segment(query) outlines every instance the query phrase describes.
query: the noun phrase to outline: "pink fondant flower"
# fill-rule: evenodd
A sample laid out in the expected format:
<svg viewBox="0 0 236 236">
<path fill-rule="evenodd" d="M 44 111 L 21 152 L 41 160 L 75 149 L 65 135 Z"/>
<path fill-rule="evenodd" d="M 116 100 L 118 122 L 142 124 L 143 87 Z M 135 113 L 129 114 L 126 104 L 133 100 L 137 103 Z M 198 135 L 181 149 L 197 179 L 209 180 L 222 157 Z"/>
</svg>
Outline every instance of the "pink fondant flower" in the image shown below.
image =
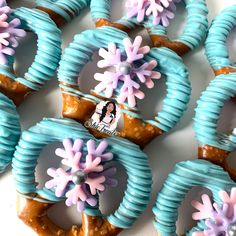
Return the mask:
<svg viewBox="0 0 236 236">
<path fill-rule="evenodd" d="M 61 168 L 55 169 L 50 167 L 47 172 L 53 179 L 52 179 L 45 183 L 46 188 L 50 189 L 55 188 L 55 195 L 58 197 L 66 196 L 66 205 L 69 206 L 73 205 L 77 205 L 78 211 L 82 212 L 85 208 L 86 201 L 89 205 L 94 206 L 97 204 L 97 200 L 95 196 L 98 191 L 104 191 L 106 185 L 116 186 L 117 182 L 113 177 L 116 172 L 115 168 L 111 167 L 104 169 L 103 165 L 107 161 L 111 160 L 113 157 L 112 153 L 105 151 L 108 145 L 106 141 L 102 141 L 96 148 L 95 142 L 92 140 L 87 141 L 87 154 L 84 158 L 83 153 L 83 147 L 84 143 L 81 139 L 77 139 L 74 143 L 70 139 L 66 139 L 63 141 L 64 149 L 57 149 L 56 152 L 57 155 L 63 158 L 62 163 L 66 166 L 70 168 L 66 171 Z"/>
<path fill-rule="evenodd" d="M 148 16 L 152 15 L 153 19 L 153 24 L 156 25 L 161 24 L 166 27 L 169 25 L 169 21 L 174 18 L 176 9 L 175 3 L 182 1 L 180 0 L 127 0 L 126 5 L 128 9 L 127 17 L 131 18 L 137 15 L 137 21 L 140 22 L 144 21 L 145 15 Z"/>
<path fill-rule="evenodd" d="M 227 236 L 235 235 L 236 231 L 236 188 L 232 188 L 230 196 L 226 191 L 219 191 L 219 196 L 222 200 L 222 204 L 221 206 L 216 203 L 212 203 L 212 202 L 209 196 L 205 194 L 202 197 L 202 203 L 195 201 L 192 202 L 193 207 L 199 211 L 193 214 L 193 220 L 204 220 L 207 228 L 203 231 L 194 232 L 192 236 L 216 236 L 220 235 Z"/>
<path fill-rule="evenodd" d="M 140 60 L 151 50 L 148 46 L 141 47 L 142 40 L 142 36 L 137 36 L 133 43 L 127 38 L 124 39 L 124 45 L 125 51 L 123 55 L 118 47 L 113 43 L 108 44 L 108 50 L 102 48 L 99 50 L 99 54 L 103 59 L 98 62 L 98 68 L 113 68 L 115 71 L 105 71 L 104 74 L 96 73 L 94 77 L 100 82 L 95 88 L 95 92 L 104 92 L 106 97 L 110 98 L 114 95 L 114 91 L 118 88 L 119 82 L 121 85 L 120 92 L 116 100 L 120 103 L 127 101 L 130 107 L 134 107 L 136 104 L 136 98 L 143 99 L 145 95 L 140 89 L 140 83 L 145 84 L 148 88 L 152 88 L 154 85 L 152 79 L 159 79 L 161 76 L 159 72 L 153 71 L 153 69 L 157 66 L 157 62 L 153 60 L 142 64 Z"/>
<path fill-rule="evenodd" d="M 17 28 L 19 27 L 21 23 L 19 19 L 10 17 L 11 9 L 6 5 L 6 1 L 4 0 L 0 0 L 0 64 L 5 65 L 3 64 L 7 64 L 7 60 L 6 55 L 13 55 L 15 51 L 12 49 L 18 46 L 17 38 L 19 37 L 23 37 L 27 34 L 24 30 Z"/>
</svg>

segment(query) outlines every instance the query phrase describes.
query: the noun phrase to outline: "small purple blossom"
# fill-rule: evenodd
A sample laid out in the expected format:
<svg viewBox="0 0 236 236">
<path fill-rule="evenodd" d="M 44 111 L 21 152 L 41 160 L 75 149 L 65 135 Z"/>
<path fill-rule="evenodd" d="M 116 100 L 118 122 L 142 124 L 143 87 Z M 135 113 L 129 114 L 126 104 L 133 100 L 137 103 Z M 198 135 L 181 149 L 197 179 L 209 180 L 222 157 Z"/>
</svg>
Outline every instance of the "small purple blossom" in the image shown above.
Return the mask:
<svg viewBox="0 0 236 236">
<path fill-rule="evenodd" d="M 11 10 L 7 5 L 5 0 L 0 0 L 0 64 L 4 65 L 7 64 L 7 60 L 6 55 L 13 55 L 15 52 L 13 48 L 16 48 L 18 45 L 17 38 L 19 37 L 23 37 L 27 34 L 24 30 L 17 28 L 19 27 L 21 23 L 19 19 L 17 18 L 13 18 L 13 20 L 10 16 Z"/>
<path fill-rule="evenodd" d="M 193 232 L 193 236 L 216 236 L 220 235 L 225 236 L 232 236 L 229 232 L 232 227 L 236 226 L 236 188 L 232 188 L 230 196 L 226 191 L 219 191 L 219 195 L 222 201 L 222 206 L 220 206 L 216 203 L 212 203 L 212 202 L 209 196 L 205 194 L 202 197 L 202 203 L 195 201 L 192 202 L 193 207 L 199 211 L 193 214 L 193 220 L 204 220 L 207 227 L 204 231 Z"/>
<path fill-rule="evenodd" d="M 153 24 L 156 25 L 161 24 L 166 27 L 169 25 L 170 20 L 174 18 L 176 9 L 175 3 L 182 1 L 180 0 L 127 0 L 126 5 L 128 9 L 127 17 L 131 18 L 137 15 L 137 21 L 140 22 L 144 21 L 145 15 L 148 16 L 152 15 L 153 17 Z"/>
<path fill-rule="evenodd" d="M 104 168 L 103 166 L 106 161 L 110 161 L 113 157 L 112 153 L 106 151 L 108 145 L 106 141 L 101 141 L 97 147 L 93 140 L 89 140 L 87 143 L 87 155 L 83 157 L 83 148 L 84 144 L 82 140 L 78 139 L 73 142 L 69 139 L 65 139 L 63 142 L 64 149 L 57 148 L 55 154 L 63 158 L 62 163 L 70 169 L 66 170 L 59 168 L 57 169 L 53 168 L 49 168 L 47 172 L 53 179 L 50 180 L 44 185 L 49 189 L 55 188 L 55 195 L 58 197 L 66 196 L 66 206 L 77 205 L 77 210 L 80 212 L 84 211 L 86 201 L 90 206 L 95 206 L 97 203 L 96 195 L 98 191 L 105 191 L 105 185 L 116 186 L 117 182 L 113 177 L 117 170 L 113 167 Z"/>
<path fill-rule="evenodd" d="M 95 87 L 95 92 L 100 92 L 104 91 L 106 97 L 110 98 L 113 96 L 114 90 L 116 90 L 118 86 L 118 82 L 122 83 L 119 96 L 117 98 L 118 103 L 124 103 L 127 99 L 129 107 L 134 107 L 136 104 L 136 98 L 143 99 L 145 95 L 140 89 L 140 84 L 136 81 L 138 81 L 144 84 L 149 88 L 152 88 L 154 85 L 152 79 L 159 79 L 161 76 L 159 72 L 153 71 L 153 69 L 157 66 L 157 62 L 154 60 L 142 64 L 139 60 L 143 58 L 151 49 L 147 46 L 141 47 L 142 40 L 142 36 L 137 36 L 132 44 L 129 38 L 125 38 L 123 42 L 125 50 L 124 54 L 122 54 L 120 49 L 115 46 L 117 45 L 113 43 L 109 43 L 108 50 L 102 48 L 99 50 L 99 54 L 103 59 L 98 62 L 98 68 L 113 68 L 115 72 L 111 71 L 106 71 L 102 74 L 97 72 L 94 77 L 96 80 L 101 82 Z M 139 67 L 135 63 L 139 61 Z"/>
</svg>

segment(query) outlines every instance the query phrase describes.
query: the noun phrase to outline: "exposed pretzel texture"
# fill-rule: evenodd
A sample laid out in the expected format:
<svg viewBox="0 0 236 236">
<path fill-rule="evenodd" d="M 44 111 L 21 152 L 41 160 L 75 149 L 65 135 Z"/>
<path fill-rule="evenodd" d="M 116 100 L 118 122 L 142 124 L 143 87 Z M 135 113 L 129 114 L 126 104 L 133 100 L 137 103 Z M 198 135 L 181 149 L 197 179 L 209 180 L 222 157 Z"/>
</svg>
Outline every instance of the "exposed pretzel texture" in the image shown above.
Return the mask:
<svg viewBox="0 0 236 236">
<path fill-rule="evenodd" d="M 53 207 L 54 204 L 44 203 L 18 196 L 17 199 L 17 212 L 19 217 L 25 224 L 29 226 L 40 236 L 100 236 L 115 236 L 123 230 L 120 228 L 118 228 L 110 224 L 108 221 L 101 217 L 97 216 L 90 216 L 82 213 L 82 224 L 79 228 L 77 225 L 73 225 L 69 230 L 64 230 L 59 226 L 58 226 L 51 221 L 47 215 L 48 210 Z"/>
</svg>

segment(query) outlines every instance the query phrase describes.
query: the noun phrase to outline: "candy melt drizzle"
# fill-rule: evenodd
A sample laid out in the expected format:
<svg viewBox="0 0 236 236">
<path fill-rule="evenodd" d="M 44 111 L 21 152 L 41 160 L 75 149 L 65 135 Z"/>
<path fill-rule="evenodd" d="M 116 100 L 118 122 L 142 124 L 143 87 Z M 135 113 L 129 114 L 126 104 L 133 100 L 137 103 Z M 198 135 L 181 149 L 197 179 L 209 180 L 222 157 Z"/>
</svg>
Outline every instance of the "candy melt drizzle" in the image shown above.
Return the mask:
<svg viewBox="0 0 236 236">
<path fill-rule="evenodd" d="M 140 89 L 140 85 L 138 82 L 145 84 L 148 88 L 152 88 L 154 85 L 152 79 L 159 79 L 161 76 L 159 72 L 153 71 L 153 69 L 157 66 L 157 62 L 154 60 L 149 61 L 142 64 L 141 60 L 145 54 L 149 53 L 150 49 L 148 46 L 141 47 L 142 40 L 142 36 L 137 36 L 132 44 L 129 38 L 125 38 L 123 42 L 125 50 L 124 54 L 122 54 L 120 49 L 116 47 L 116 43 L 109 43 L 108 50 L 101 48 L 99 51 L 99 55 L 104 58 L 98 62 L 98 68 L 105 68 L 112 67 L 116 70 L 114 72 L 110 71 L 105 71 L 104 74 L 98 73 L 94 76 L 96 80 L 101 81 L 95 88 L 95 91 L 98 92 L 105 91 L 105 96 L 111 98 L 113 95 L 114 90 L 121 84 L 120 93 L 117 99 L 118 103 L 124 103 L 127 99 L 129 107 L 134 107 L 136 104 L 135 98 L 143 99 L 145 95 Z"/>
<path fill-rule="evenodd" d="M 53 179 L 45 183 L 47 189 L 55 188 L 55 193 L 57 197 L 62 197 L 64 194 L 67 198 L 66 205 L 69 206 L 77 204 L 77 209 L 80 213 L 85 210 L 85 202 L 94 207 L 97 203 L 97 198 L 93 196 L 96 195 L 98 191 L 104 191 L 106 185 L 116 186 L 117 182 L 113 177 L 117 170 L 113 167 L 104 168 L 103 164 L 107 161 L 112 160 L 113 156 L 112 153 L 105 152 L 108 145 L 106 141 L 102 141 L 96 148 L 95 142 L 92 140 L 87 141 L 87 155 L 83 158 L 83 141 L 80 139 L 75 140 L 74 143 L 69 139 L 66 139 L 63 141 L 64 149 L 59 148 L 55 151 L 57 155 L 63 158 L 62 163 L 70 169 L 66 171 L 61 168 L 56 169 L 52 168 L 48 169 L 48 173 Z"/>
<path fill-rule="evenodd" d="M 6 56 L 7 55 L 13 55 L 15 51 L 14 50 L 13 48 L 15 48 L 18 46 L 17 37 L 24 37 L 27 33 L 22 29 L 17 28 L 19 27 L 21 23 L 19 19 L 10 17 L 11 10 L 7 5 L 5 0 L 0 0 L 0 64 L 4 65 L 8 63 Z"/>
</svg>

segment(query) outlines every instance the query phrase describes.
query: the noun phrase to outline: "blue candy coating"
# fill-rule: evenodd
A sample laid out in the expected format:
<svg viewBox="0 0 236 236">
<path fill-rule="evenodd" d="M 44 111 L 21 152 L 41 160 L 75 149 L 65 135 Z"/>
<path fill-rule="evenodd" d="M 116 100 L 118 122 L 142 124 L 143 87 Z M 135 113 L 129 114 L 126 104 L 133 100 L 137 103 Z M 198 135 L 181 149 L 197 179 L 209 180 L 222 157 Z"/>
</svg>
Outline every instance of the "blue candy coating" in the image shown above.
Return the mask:
<svg viewBox="0 0 236 236">
<path fill-rule="evenodd" d="M 122 112 L 126 113 L 132 116 L 143 120 L 144 122 L 153 124 L 166 132 L 173 128 L 182 116 L 187 107 L 190 98 L 191 88 L 188 78 L 188 72 L 181 58 L 177 54 L 166 48 L 152 48 L 150 53 L 145 56 L 143 62 L 155 59 L 158 63 L 156 70 L 160 71 L 162 75 L 166 77 L 167 94 L 163 102 L 163 109 L 157 114 L 153 120 L 147 120 L 139 113 L 122 109 Z M 83 67 L 91 60 L 95 51 L 102 47 L 106 48 L 110 42 L 115 42 L 120 49 L 123 50 L 123 39 L 129 36 L 126 33 L 118 29 L 109 26 L 105 26 L 94 30 L 87 30 L 75 36 L 74 39 L 65 50 L 65 52 L 61 59 L 58 71 L 58 77 L 60 82 L 64 82 L 59 86 L 63 89 L 63 93 L 67 93 L 76 96 L 82 97 L 90 100 L 98 104 L 101 100 L 93 95 L 86 94 L 65 84 L 78 86 L 77 80 Z M 115 92 L 115 93 L 119 92 L 119 87 Z M 125 105 L 128 106 L 127 102 Z"/>
<path fill-rule="evenodd" d="M 35 180 L 35 170 L 40 153 L 45 146 L 53 142 L 62 141 L 66 138 L 70 138 L 74 140 L 79 138 L 84 140 L 85 142 L 94 138 L 82 125 L 75 121 L 68 119 L 46 119 L 45 119 L 33 127 L 23 132 L 20 140 L 16 148 L 12 164 L 13 168 L 13 173 L 17 191 L 26 198 L 30 198 L 29 192 L 38 194 L 46 200 L 34 199 L 43 202 L 47 201 L 56 202 L 63 200 L 62 198 L 57 198 L 52 190 L 45 189 L 37 189 L 37 184 Z M 152 176 L 148 161 L 146 154 L 142 152 L 138 146 L 124 139 L 115 137 L 111 137 L 106 139 L 109 144 L 108 151 L 112 152 L 114 156 L 113 161 L 119 162 L 126 170 L 128 178 L 127 188 L 125 192 L 124 197 L 118 209 L 112 215 L 106 216 L 109 222 L 116 227 L 125 228 L 129 228 L 145 209 L 150 199 L 152 182 Z M 88 207 L 85 213 L 91 215 L 102 215 L 98 208 L 90 208 Z"/>
<path fill-rule="evenodd" d="M 176 39 L 174 41 L 180 42 L 186 45 L 192 49 L 197 48 L 204 39 L 205 39 L 208 27 L 208 21 L 207 17 L 208 13 L 208 9 L 206 5 L 206 0 L 182 0 L 186 6 L 187 16 L 186 24 L 183 33 Z M 98 1 L 96 0 L 91 0 L 91 13 L 94 20 L 95 21 L 101 18 L 104 18 L 110 20 L 111 16 L 110 15 L 110 7 L 111 5 L 110 0 L 102 0 Z M 145 28 L 149 29 L 150 35 L 158 35 L 167 36 L 167 28 L 161 25 L 162 24 L 154 26 L 152 21 L 152 17 L 147 17 L 143 24 Z M 126 15 L 120 20 L 116 22 L 123 24 L 128 21 L 130 23 L 129 28 L 132 28 L 136 25 L 141 25 L 136 21 L 136 16 L 130 19 L 128 19 Z"/>
<path fill-rule="evenodd" d="M 180 42 L 186 45 L 192 49 L 197 48 L 204 39 L 205 39 L 208 27 L 208 21 L 207 19 L 208 11 L 205 0 L 182 0 L 186 6 L 187 16 L 187 20 L 186 25 L 182 34 L 176 39 L 174 41 Z M 70 21 L 73 17 L 79 13 L 81 9 L 90 6 L 91 12 L 92 17 L 95 22 L 100 19 L 104 19 L 111 20 L 111 0 L 46 0 L 38 0 L 36 5 L 47 8 L 60 15 L 67 21 Z M 139 23 L 135 17 L 129 19 L 126 15 L 119 20 L 115 22 L 126 26 L 130 29 L 134 28 L 138 25 L 142 25 L 149 30 L 150 35 L 158 35 L 167 36 L 167 28 L 160 25 L 154 26 L 152 22 L 152 16 L 146 18 L 143 23 Z"/>
</svg>

